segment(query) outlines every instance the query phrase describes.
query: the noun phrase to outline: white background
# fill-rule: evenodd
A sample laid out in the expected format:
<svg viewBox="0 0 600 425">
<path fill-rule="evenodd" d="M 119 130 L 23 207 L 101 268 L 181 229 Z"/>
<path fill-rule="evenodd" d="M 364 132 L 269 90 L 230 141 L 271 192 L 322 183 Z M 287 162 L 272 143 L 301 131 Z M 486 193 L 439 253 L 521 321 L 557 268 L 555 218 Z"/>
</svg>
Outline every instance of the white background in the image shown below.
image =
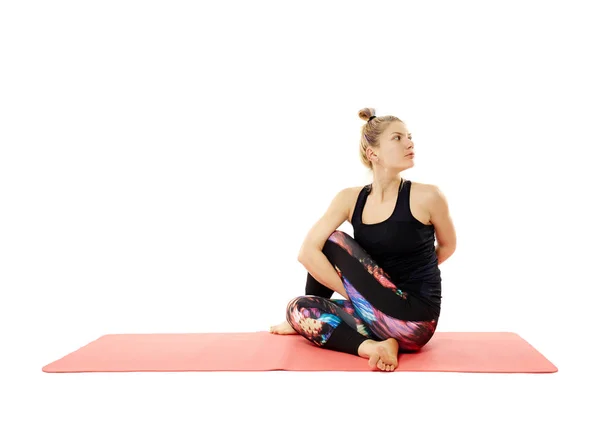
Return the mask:
<svg viewBox="0 0 600 425">
<path fill-rule="evenodd" d="M 599 101 L 598 26 L 589 2 L 322 2 L 239 2 L 122 1 L 6 1 L 0 7 L 0 261 L 2 349 L 2 423 L 97 424 L 239 422 L 255 418 L 262 423 L 316 423 L 391 420 L 395 423 L 524 423 L 554 419 L 597 424 L 598 413 L 586 381 L 597 384 L 596 309 L 598 292 L 597 163 Z M 40 368 L 107 333 L 253 332 L 283 321 L 287 300 L 303 293 L 307 271 L 295 259 L 305 234 L 341 188 L 369 183 L 371 176 L 358 157 L 362 107 L 374 107 L 377 115 L 395 115 L 406 123 L 415 143 L 415 167 L 401 174 L 405 179 L 438 185 L 447 196 L 457 232 L 457 251 L 442 265 L 443 303 L 438 331 L 508 331 L 520 334 L 560 369 L 555 375 L 518 375 L 435 373 L 314 373 L 44 374 Z M 340 228 L 353 234 L 348 222 Z"/>
</svg>

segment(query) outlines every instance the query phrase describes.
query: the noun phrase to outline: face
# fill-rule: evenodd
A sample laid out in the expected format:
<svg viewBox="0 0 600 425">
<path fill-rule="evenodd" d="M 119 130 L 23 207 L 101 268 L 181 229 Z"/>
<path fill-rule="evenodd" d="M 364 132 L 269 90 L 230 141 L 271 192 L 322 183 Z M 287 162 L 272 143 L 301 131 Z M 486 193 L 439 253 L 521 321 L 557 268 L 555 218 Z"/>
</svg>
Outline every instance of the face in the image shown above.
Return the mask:
<svg viewBox="0 0 600 425">
<path fill-rule="evenodd" d="M 373 153 L 372 159 L 374 166 L 378 165 L 388 169 L 401 171 L 410 168 L 414 167 L 414 145 L 412 141 L 412 137 L 408 129 L 404 123 L 396 121 L 390 123 L 386 130 L 380 136 L 380 146 L 374 149 L 370 147 L 367 149 Z"/>
</svg>

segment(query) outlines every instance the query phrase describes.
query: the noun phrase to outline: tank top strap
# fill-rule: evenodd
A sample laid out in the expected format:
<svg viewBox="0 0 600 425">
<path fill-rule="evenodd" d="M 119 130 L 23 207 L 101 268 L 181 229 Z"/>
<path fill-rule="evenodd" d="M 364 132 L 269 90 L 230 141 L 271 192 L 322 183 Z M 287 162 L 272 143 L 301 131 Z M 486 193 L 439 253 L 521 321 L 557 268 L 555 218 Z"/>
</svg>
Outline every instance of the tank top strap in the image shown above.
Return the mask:
<svg viewBox="0 0 600 425">
<path fill-rule="evenodd" d="M 362 222 L 361 218 L 364 207 L 366 203 L 366 199 L 370 190 L 370 184 L 368 184 L 363 187 L 359 193 L 355 206 L 352 217 L 351 222 L 353 226 L 359 226 Z"/>
<path fill-rule="evenodd" d="M 398 194 L 398 207 L 394 212 L 395 217 L 403 221 L 411 218 L 410 209 L 410 199 L 411 181 L 404 178 L 402 185 Z"/>
</svg>

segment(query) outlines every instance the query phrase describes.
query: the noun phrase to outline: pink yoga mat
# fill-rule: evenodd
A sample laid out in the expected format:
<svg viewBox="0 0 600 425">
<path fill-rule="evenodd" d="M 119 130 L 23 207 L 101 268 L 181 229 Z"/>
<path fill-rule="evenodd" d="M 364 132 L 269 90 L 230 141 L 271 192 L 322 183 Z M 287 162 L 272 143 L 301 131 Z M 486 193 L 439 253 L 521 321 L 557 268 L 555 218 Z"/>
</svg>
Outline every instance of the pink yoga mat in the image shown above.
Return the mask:
<svg viewBox="0 0 600 425">
<path fill-rule="evenodd" d="M 299 335 L 274 335 L 267 332 L 249 333 L 146 334 L 113 334 L 105 335 L 58 360 L 43 367 L 43 372 L 131 372 L 154 371 L 166 372 L 179 371 L 262 371 L 277 370 L 300 371 L 371 371 L 367 359 L 318 347 Z M 558 370 L 551 362 L 517 334 L 508 332 L 437 332 L 425 347 L 418 353 L 400 353 L 397 371 L 464 372 L 510 373 L 552 373 Z"/>
</svg>

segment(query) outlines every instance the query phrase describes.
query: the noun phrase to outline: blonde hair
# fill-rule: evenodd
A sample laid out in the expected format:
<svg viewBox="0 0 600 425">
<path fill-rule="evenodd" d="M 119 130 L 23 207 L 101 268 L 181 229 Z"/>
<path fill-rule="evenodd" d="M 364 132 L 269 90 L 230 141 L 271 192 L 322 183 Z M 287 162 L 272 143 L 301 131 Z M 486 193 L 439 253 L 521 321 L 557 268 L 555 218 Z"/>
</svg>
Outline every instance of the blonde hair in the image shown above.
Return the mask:
<svg viewBox="0 0 600 425">
<path fill-rule="evenodd" d="M 388 115 L 374 118 L 369 121 L 370 117 L 375 115 L 375 108 L 363 108 L 358 112 L 359 117 L 367 122 L 361 127 L 361 133 L 359 151 L 361 162 L 368 168 L 372 170 L 373 166 L 366 155 L 366 150 L 368 146 L 375 148 L 379 146 L 379 137 L 389 125 L 390 122 L 397 121 L 404 122 L 395 116 Z"/>
</svg>

